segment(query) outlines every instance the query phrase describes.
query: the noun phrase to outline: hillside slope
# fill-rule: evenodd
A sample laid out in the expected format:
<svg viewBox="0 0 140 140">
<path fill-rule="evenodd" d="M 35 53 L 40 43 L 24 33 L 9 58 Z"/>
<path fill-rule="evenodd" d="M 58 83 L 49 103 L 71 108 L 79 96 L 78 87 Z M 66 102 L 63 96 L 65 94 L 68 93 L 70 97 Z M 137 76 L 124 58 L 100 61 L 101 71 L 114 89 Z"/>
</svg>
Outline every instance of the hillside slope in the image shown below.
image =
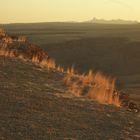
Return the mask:
<svg viewBox="0 0 140 140">
<path fill-rule="evenodd" d="M 26 140 L 50 140 L 69 140 L 67 139 L 76 140 L 103 140 L 116 140 L 120 139 L 125 140 L 131 139 L 136 140 L 140 140 L 140 114 L 136 114 L 131 112 L 126 111 L 126 109 L 116 107 L 112 105 L 105 105 L 80 97 L 75 97 L 70 94 L 67 90 L 63 82 L 64 74 L 56 72 L 50 70 L 42 69 L 38 66 L 31 63 L 31 62 L 19 60 L 18 59 L 0 56 L 0 139 L 7 140 Z"/>
</svg>

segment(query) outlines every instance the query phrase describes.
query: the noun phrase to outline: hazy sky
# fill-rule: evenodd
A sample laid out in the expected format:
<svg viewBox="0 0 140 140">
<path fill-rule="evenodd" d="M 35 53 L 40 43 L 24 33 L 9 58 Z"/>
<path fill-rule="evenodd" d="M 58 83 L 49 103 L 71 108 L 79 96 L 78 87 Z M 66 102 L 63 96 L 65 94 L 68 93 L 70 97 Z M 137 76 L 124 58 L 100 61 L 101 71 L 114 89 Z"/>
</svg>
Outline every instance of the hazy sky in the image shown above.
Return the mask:
<svg viewBox="0 0 140 140">
<path fill-rule="evenodd" d="M 94 17 L 108 19 L 119 19 L 117 18 L 132 20 L 139 20 L 140 22 L 140 0 L 0 0 L 0 23 L 5 23 L 26 22 L 38 22 L 59 21 L 83 21 L 88 20 Z"/>
</svg>

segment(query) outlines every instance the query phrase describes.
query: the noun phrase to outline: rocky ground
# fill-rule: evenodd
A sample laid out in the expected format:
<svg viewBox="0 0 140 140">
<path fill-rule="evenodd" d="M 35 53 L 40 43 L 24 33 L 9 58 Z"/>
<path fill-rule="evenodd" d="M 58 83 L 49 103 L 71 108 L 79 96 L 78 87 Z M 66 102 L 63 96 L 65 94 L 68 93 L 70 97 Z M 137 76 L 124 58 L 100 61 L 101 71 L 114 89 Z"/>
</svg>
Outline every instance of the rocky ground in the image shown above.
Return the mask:
<svg viewBox="0 0 140 140">
<path fill-rule="evenodd" d="M 63 80 L 63 74 L 45 69 L 41 69 L 39 66 L 35 65 L 30 62 L 19 60 L 14 58 L 2 57 L 1 55 L 0 60 L 0 139 L 3 140 L 140 140 L 140 114 L 128 111 L 124 108 L 120 108 L 110 105 L 104 105 L 97 102 L 82 98 L 75 97 L 70 94 L 67 89 L 64 85 Z"/>
</svg>

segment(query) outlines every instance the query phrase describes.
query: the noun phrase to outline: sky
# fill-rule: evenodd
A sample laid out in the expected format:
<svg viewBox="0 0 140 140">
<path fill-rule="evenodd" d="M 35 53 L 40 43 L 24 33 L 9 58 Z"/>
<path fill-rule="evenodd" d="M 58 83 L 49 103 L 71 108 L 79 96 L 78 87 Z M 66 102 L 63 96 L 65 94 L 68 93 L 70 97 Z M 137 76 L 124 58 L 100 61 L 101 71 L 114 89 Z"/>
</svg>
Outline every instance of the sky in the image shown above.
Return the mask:
<svg viewBox="0 0 140 140">
<path fill-rule="evenodd" d="M 66 21 L 84 21 L 92 19 L 93 17 L 107 19 L 119 19 L 132 20 L 136 20 L 140 21 L 140 0 L 0 0 L 0 23 L 13 23 L 40 22 L 45 22 Z"/>
</svg>

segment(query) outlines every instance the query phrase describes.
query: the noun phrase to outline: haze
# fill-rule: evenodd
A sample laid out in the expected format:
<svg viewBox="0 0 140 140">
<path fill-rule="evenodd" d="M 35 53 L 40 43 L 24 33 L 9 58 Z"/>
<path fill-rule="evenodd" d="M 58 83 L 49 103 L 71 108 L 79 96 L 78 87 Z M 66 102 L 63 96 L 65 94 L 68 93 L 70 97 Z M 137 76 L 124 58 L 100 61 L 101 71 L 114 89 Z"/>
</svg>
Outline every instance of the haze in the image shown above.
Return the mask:
<svg viewBox="0 0 140 140">
<path fill-rule="evenodd" d="M 83 21 L 88 20 L 94 17 L 108 19 L 121 19 L 132 20 L 136 20 L 140 21 L 140 10 L 139 5 L 140 7 L 140 0 L 0 0 L 0 23 L 8 23 L 29 22 L 38 22 L 69 21 Z"/>
</svg>

